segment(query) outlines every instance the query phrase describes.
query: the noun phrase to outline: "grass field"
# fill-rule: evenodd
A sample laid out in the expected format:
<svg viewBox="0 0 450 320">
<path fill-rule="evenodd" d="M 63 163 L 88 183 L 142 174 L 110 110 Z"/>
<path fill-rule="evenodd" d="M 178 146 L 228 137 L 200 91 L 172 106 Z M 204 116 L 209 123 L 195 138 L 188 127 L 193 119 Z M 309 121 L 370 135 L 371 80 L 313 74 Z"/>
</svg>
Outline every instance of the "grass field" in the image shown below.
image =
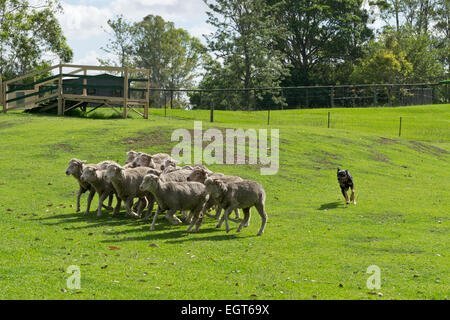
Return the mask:
<svg viewBox="0 0 450 320">
<path fill-rule="evenodd" d="M 0 299 L 448 299 L 450 294 L 450 227 L 450 169 L 450 104 L 418 107 L 273 111 L 270 128 L 280 129 L 280 170 L 276 176 L 261 176 L 258 165 L 212 165 L 210 169 L 261 182 L 267 193 L 266 208 L 269 218 L 263 237 L 255 237 L 260 225 L 260 217 L 252 210 L 251 225 L 239 234 L 215 228 L 216 221 L 207 217 L 198 234 L 185 234 L 186 226 L 172 226 L 162 217 L 157 222 L 156 231 L 149 232 L 149 224 L 123 217 L 114 218 L 105 210 L 102 218 L 95 217 L 96 196 L 89 217 L 75 212 L 76 180 L 64 174 L 68 161 L 73 157 L 94 162 L 109 159 L 123 163 L 126 151 L 132 149 L 153 153 L 170 151 L 175 142 L 170 141 L 171 132 L 177 128 L 193 129 L 193 120 L 204 120 L 202 128 L 267 128 L 267 112 L 236 112 L 216 111 L 214 124 L 209 123 L 209 111 L 169 111 L 170 118 L 163 118 L 163 109 L 151 110 L 150 119 L 109 120 L 30 115 L 17 112 L 0 115 Z M 345 205 L 336 180 L 336 167 L 349 169 L 356 183 L 357 205 Z M 66 287 L 67 269 L 71 264 L 81 267 L 81 290 L 71 290 Z M 367 268 L 375 264 L 381 269 L 381 289 L 366 288 Z M 403 118 L 402 137 L 398 138 L 398 119 Z M 331 112 L 331 128 L 327 128 L 327 111 Z M 87 203 L 85 194 L 82 199 L 82 209 Z"/>
</svg>

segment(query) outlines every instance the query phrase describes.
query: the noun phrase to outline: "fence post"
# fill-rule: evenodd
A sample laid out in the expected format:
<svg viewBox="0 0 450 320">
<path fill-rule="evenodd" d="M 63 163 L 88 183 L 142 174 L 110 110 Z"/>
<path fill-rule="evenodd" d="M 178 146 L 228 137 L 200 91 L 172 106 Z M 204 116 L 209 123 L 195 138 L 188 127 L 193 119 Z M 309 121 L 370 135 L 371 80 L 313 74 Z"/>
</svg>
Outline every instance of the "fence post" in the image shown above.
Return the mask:
<svg viewBox="0 0 450 320">
<path fill-rule="evenodd" d="M 164 89 L 163 93 L 164 95 L 164 115 L 166 118 L 167 114 L 167 93 Z"/>
<path fill-rule="evenodd" d="M 58 89 L 58 116 L 62 116 L 64 115 L 63 104 L 63 100 L 62 102 L 63 96 L 62 97 L 63 91 L 62 93 L 63 89 L 62 68 L 62 65 L 60 62 L 59 66 Z"/>
<path fill-rule="evenodd" d="M 399 128 L 399 138 L 401 136 L 402 124 L 402 117 L 400 117 Z"/>
<path fill-rule="evenodd" d="M 215 105 L 211 104 L 210 113 L 210 121 L 211 123 L 214 122 L 214 106 Z"/>
<path fill-rule="evenodd" d="M 375 107 L 377 104 L 377 88 L 378 87 L 374 86 L 373 91 L 373 101 Z"/>
<path fill-rule="evenodd" d="M 169 91 L 171 92 L 170 101 L 170 109 L 173 109 L 173 90 Z"/>
<path fill-rule="evenodd" d="M 4 91 L 2 77 L 0 73 L 0 105 L 2 105 L 3 110 L 2 108 L 3 113 L 7 113 L 6 112 L 5 102 L 6 100 L 4 96 Z"/>
<path fill-rule="evenodd" d="M 330 98 L 331 104 L 331 108 L 334 108 L 334 87 L 331 87 L 330 92 Z"/>
<path fill-rule="evenodd" d="M 127 117 L 128 99 L 128 88 L 129 84 L 128 79 L 128 67 L 125 67 L 124 70 L 124 96 L 123 107 L 124 105 L 123 118 L 126 119 Z"/>
<path fill-rule="evenodd" d="M 328 128 L 330 128 L 330 112 L 328 112 Z"/>
<path fill-rule="evenodd" d="M 270 125 L 270 109 L 268 109 L 268 114 L 267 125 Z"/>
</svg>

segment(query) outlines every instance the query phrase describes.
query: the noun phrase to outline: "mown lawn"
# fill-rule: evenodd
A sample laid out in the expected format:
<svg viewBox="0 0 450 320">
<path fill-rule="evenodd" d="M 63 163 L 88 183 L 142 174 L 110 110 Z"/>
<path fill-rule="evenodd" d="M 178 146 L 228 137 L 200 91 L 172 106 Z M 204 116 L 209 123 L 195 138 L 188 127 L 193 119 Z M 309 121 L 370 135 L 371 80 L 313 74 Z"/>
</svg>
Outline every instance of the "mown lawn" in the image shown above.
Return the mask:
<svg viewBox="0 0 450 320">
<path fill-rule="evenodd" d="M 30 115 L 16 112 L 0 116 L 0 299 L 448 299 L 450 274 L 449 221 L 450 161 L 450 105 L 417 107 L 272 111 L 270 128 L 280 129 L 280 169 L 276 176 L 262 176 L 256 165 L 212 165 L 212 170 L 260 181 L 267 193 L 266 207 L 269 219 L 264 236 L 256 237 L 261 220 L 253 209 L 251 225 L 239 234 L 215 228 L 216 220 L 206 218 L 199 234 L 185 234 L 186 226 L 171 226 L 162 216 L 157 222 L 156 231 L 149 232 L 149 224 L 123 217 L 114 218 L 105 210 L 102 218 L 96 218 L 96 196 L 89 217 L 75 212 L 77 184 L 74 178 L 65 176 L 66 162 L 75 157 L 92 163 L 108 159 L 123 163 L 126 151 L 132 149 L 151 153 L 169 152 L 176 143 L 169 140 L 175 128 L 193 129 L 193 120 L 204 120 L 202 128 L 267 128 L 267 112 L 256 113 L 216 111 L 214 124 L 209 123 L 209 111 L 168 111 L 170 117 L 164 118 L 164 110 L 153 109 L 149 119 L 109 120 Z M 336 180 L 336 167 L 349 169 L 355 180 L 358 205 L 345 205 Z M 67 267 L 77 265 L 81 270 L 81 290 L 71 290 L 66 287 Z M 367 289 L 367 268 L 376 264 L 381 270 L 381 289 Z M 398 118 L 403 117 L 402 137 L 398 138 Z M 327 112 L 331 112 L 331 129 L 327 128 Z M 86 203 L 85 194 L 82 199 L 82 209 Z"/>
</svg>

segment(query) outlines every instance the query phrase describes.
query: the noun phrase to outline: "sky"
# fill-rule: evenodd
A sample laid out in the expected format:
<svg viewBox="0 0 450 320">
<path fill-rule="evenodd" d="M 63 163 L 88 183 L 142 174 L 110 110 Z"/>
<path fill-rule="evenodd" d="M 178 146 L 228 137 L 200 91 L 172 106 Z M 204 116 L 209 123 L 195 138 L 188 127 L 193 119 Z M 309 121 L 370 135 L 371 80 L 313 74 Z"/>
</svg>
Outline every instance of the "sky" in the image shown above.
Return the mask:
<svg viewBox="0 0 450 320">
<path fill-rule="evenodd" d="M 107 24 L 107 20 L 121 14 L 128 20 L 135 22 L 140 20 L 148 14 L 159 15 L 165 20 L 173 22 L 177 28 L 182 28 L 186 30 L 192 35 L 197 37 L 204 42 L 202 34 L 208 34 L 213 31 L 212 27 L 206 23 L 207 17 L 206 13 L 207 7 L 203 0 L 89 0 L 62 0 L 61 2 L 64 12 L 57 16 L 67 40 L 69 46 L 73 49 L 74 55 L 73 60 L 73 64 L 93 65 L 98 65 L 97 57 L 101 57 L 105 58 L 106 54 L 100 48 L 105 47 L 108 41 L 109 36 L 104 29 L 108 29 Z"/>
</svg>

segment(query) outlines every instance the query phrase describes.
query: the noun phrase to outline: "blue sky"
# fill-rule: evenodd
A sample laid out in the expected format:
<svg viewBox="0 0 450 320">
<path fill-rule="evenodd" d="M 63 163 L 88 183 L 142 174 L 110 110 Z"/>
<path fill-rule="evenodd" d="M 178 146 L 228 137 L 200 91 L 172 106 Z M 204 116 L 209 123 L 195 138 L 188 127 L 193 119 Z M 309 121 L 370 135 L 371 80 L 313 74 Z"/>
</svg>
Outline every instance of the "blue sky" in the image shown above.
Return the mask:
<svg viewBox="0 0 450 320">
<path fill-rule="evenodd" d="M 69 45 L 74 50 L 74 56 L 73 63 L 78 64 L 97 65 L 97 57 L 105 57 L 105 53 L 100 48 L 105 46 L 109 36 L 102 28 L 107 28 L 107 20 L 117 15 L 122 14 L 127 19 L 131 21 L 139 21 L 148 14 L 158 15 L 162 16 L 165 20 L 174 22 L 176 27 L 188 30 L 190 34 L 199 38 L 203 41 L 202 34 L 206 34 L 212 32 L 213 28 L 206 23 L 207 15 L 206 16 L 207 6 L 202 0 L 111 0 L 62 0 L 61 3 L 64 10 L 63 14 L 59 14 L 58 17 Z"/>
</svg>

